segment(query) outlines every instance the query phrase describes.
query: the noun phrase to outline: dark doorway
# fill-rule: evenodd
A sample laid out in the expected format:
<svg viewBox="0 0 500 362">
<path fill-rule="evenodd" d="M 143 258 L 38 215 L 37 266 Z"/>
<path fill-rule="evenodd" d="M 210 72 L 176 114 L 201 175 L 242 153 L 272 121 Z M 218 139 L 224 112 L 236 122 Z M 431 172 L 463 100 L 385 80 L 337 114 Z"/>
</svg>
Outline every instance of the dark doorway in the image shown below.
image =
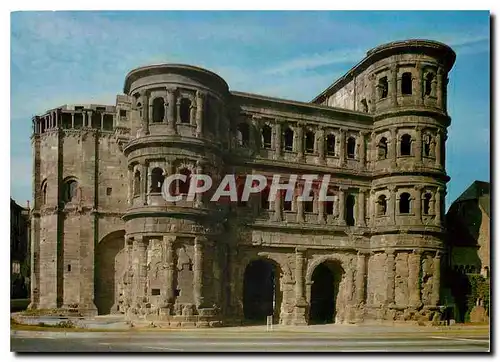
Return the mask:
<svg viewBox="0 0 500 362">
<path fill-rule="evenodd" d="M 279 282 L 278 268 L 272 262 L 264 260 L 257 260 L 250 263 L 246 268 L 244 278 L 244 293 L 243 297 L 244 315 L 246 321 L 252 323 L 265 323 L 268 316 L 273 315 L 273 321 L 277 322 L 279 318 L 280 305 Z"/>
<path fill-rule="evenodd" d="M 342 269 L 337 263 L 331 262 L 325 262 L 316 267 L 312 275 L 311 298 L 310 304 L 309 323 L 312 324 L 321 324 L 334 323 L 336 311 L 336 298 L 342 273 Z"/>
</svg>

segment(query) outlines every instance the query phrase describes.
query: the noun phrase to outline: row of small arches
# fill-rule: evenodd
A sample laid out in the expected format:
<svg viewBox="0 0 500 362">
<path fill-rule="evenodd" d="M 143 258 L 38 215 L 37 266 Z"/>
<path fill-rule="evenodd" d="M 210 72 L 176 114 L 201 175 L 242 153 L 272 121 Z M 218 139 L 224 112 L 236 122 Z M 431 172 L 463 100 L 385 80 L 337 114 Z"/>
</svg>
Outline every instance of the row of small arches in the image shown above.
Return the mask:
<svg viewBox="0 0 500 362">
<path fill-rule="evenodd" d="M 62 201 L 66 203 L 72 202 L 76 200 L 79 185 L 77 180 L 73 177 L 67 177 L 63 183 L 62 192 Z M 47 200 L 48 194 L 48 181 L 44 180 L 41 185 L 41 201 L 42 205 L 47 204 L 48 198 Z"/>
<path fill-rule="evenodd" d="M 411 195 L 406 192 L 401 193 L 399 200 L 399 214 L 410 214 L 412 210 L 412 204 Z M 376 216 L 386 216 L 388 211 L 387 198 L 385 195 L 381 195 L 377 198 L 376 205 Z M 425 216 L 431 214 L 431 207 L 432 193 L 425 193 L 422 198 L 422 212 Z"/>
<path fill-rule="evenodd" d="M 428 72 L 424 78 L 424 87 L 423 91 L 425 96 L 435 96 L 436 90 L 435 74 L 432 72 Z M 401 77 L 401 83 L 399 91 L 402 95 L 412 95 L 412 72 L 404 72 Z M 381 100 L 387 98 L 389 89 L 388 79 L 387 75 L 379 79 L 377 87 L 378 89 L 378 99 Z"/>
</svg>

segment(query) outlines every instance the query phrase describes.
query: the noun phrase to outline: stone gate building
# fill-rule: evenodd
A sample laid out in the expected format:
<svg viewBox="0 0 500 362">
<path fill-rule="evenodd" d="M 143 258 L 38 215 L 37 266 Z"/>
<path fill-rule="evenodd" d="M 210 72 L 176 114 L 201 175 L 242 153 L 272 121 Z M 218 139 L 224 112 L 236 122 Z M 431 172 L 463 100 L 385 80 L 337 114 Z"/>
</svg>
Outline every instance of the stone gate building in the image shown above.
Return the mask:
<svg viewBox="0 0 500 362">
<path fill-rule="evenodd" d="M 152 65 L 132 70 L 125 78 L 124 95 L 117 95 L 116 105 L 64 105 L 33 118 L 33 180 L 31 308 L 52 309 L 89 314 L 121 313 L 171 326 L 211 326 L 249 320 L 261 321 L 272 314 L 277 324 L 335 323 L 349 323 L 370 320 L 408 320 L 433 317 L 439 306 L 441 258 L 445 250 L 443 218 L 447 175 L 445 171 L 445 143 L 450 122 L 446 107 L 448 74 L 455 61 L 455 53 L 446 45 L 425 39 L 393 42 L 373 49 L 351 70 L 308 103 L 232 91 L 220 76 L 199 67 L 174 64 Z M 210 193 L 197 195 L 194 201 L 166 202 L 160 192 L 164 177 L 176 173 L 188 175 L 199 173 L 210 174 L 216 182 L 226 174 L 282 174 L 331 174 L 329 193 L 336 201 L 319 202 L 316 187 L 313 202 L 287 201 L 279 193 L 275 202 L 267 202 L 267 190 L 243 203 L 209 202 Z M 186 193 L 186 183 L 175 184 L 176 193 Z"/>
</svg>

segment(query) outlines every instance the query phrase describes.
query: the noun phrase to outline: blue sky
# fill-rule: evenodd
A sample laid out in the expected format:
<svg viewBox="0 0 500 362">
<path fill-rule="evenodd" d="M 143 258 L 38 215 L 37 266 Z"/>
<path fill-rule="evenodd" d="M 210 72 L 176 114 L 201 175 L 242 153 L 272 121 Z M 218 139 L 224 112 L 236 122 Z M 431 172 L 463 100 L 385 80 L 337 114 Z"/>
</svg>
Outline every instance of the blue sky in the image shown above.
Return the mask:
<svg viewBox="0 0 500 362">
<path fill-rule="evenodd" d="M 100 12 L 17 12 L 11 14 L 11 196 L 22 205 L 31 198 L 31 116 L 66 103 L 97 103 L 114 104 L 116 95 L 121 93 L 125 76 L 132 68 L 151 63 L 174 62 L 202 66 L 218 73 L 227 81 L 231 89 L 303 101 L 309 101 L 363 58 L 367 50 L 386 42 L 410 38 L 425 38 L 445 42 L 457 52 L 457 60 L 450 76 L 448 104 L 452 122 L 447 143 L 447 172 L 452 177 L 448 185 L 447 206 L 475 180 L 490 181 L 490 48 L 489 13 L 476 11 L 416 12 L 341 12 L 337 11 L 279 12 L 178 12 Z"/>
</svg>

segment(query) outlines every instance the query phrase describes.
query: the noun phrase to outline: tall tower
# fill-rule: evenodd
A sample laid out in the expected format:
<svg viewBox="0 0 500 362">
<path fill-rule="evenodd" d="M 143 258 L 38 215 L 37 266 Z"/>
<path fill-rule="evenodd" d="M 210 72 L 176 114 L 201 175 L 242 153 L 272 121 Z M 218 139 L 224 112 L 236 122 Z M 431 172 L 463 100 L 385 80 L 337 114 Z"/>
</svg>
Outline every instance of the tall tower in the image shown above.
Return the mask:
<svg viewBox="0 0 500 362">
<path fill-rule="evenodd" d="M 370 100 L 374 121 L 371 137 L 370 164 L 373 174 L 371 194 L 372 216 L 371 256 L 368 268 L 368 304 L 374 314 L 390 319 L 401 319 L 402 315 L 424 315 L 436 309 L 440 301 L 440 278 L 441 256 L 444 249 L 444 201 L 448 177 L 445 170 L 445 143 L 450 122 L 446 107 L 448 74 L 455 60 L 455 53 L 447 46 L 438 42 L 422 40 L 410 40 L 386 44 L 370 50 L 366 56 L 373 60 L 366 72 L 371 80 Z"/>
<path fill-rule="evenodd" d="M 225 258 L 218 251 L 223 250 L 221 237 L 223 214 L 216 204 L 208 201 L 209 194 L 197 194 L 192 201 L 186 200 L 191 174 L 211 174 L 216 185 L 224 169 L 222 144 L 227 144 L 229 127 L 226 115 L 226 100 L 229 94 L 226 82 L 216 74 L 197 67 L 170 64 L 138 68 L 127 74 L 123 92 L 132 98 L 132 131 L 135 136 L 123 149 L 127 159 L 129 180 L 128 209 L 124 215 L 126 235 L 126 247 L 129 253 L 131 281 L 124 289 L 128 296 L 123 308 L 123 312 L 140 313 L 142 309 L 153 318 L 160 316 L 171 324 L 188 325 L 205 325 L 217 323 L 217 308 L 220 304 L 222 283 L 222 268 L 218 263 Z M 175 180 L 168 189 L 173 195 L 182 196 L 182 200 L 169 202 L 163 198 L 162 189 L 166 177 L 174 174 L 186 176 L 186 180 Z"/>
</svg>

